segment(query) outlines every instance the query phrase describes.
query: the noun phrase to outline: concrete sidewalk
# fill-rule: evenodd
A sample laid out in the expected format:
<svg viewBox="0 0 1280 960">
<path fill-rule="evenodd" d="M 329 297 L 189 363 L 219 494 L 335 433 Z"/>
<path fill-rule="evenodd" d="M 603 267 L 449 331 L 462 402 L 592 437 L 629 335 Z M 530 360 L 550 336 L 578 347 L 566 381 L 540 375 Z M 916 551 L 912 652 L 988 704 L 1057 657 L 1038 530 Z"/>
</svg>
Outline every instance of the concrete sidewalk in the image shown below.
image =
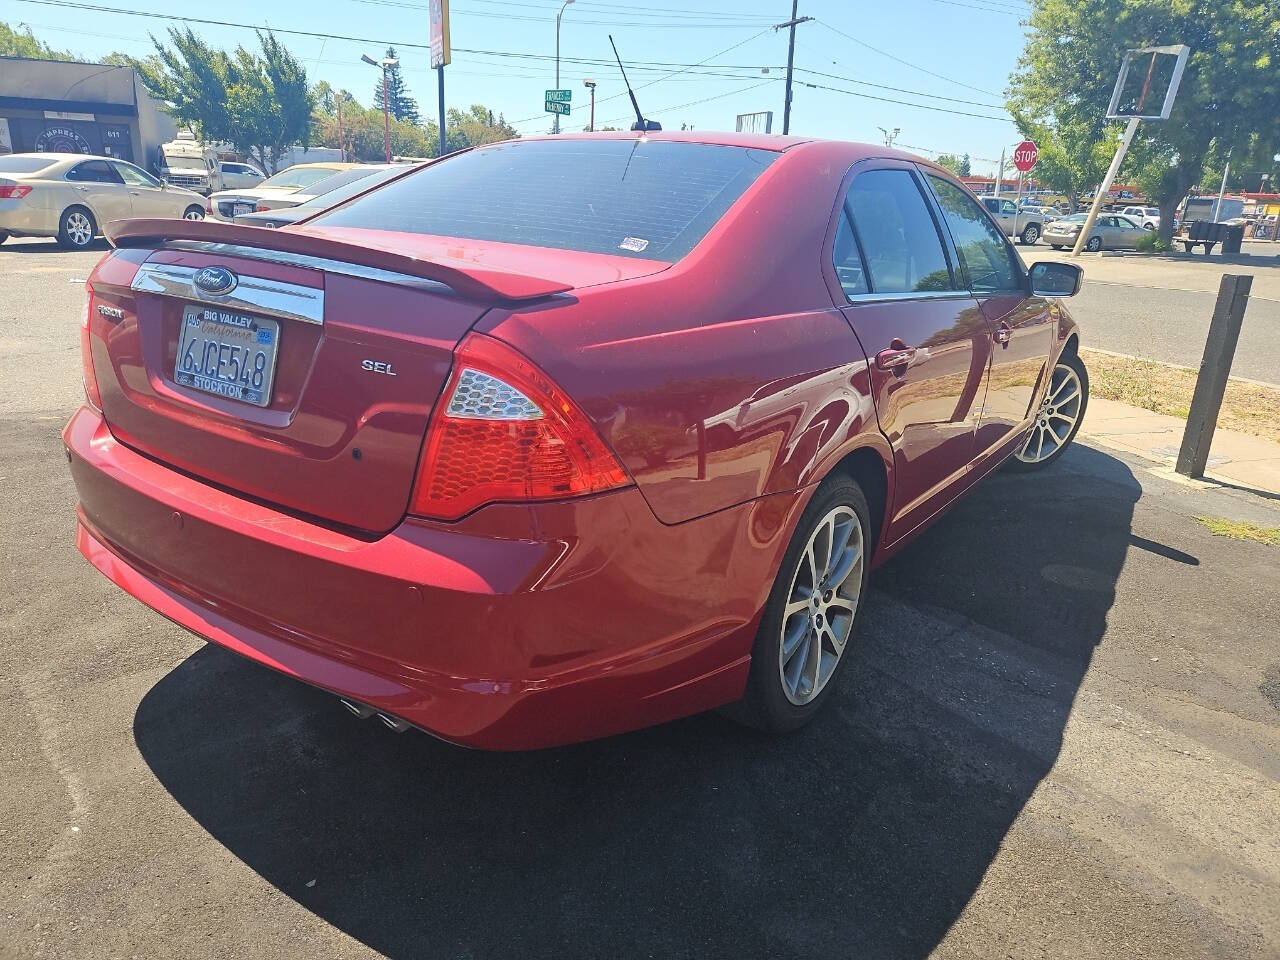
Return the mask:
<svg viewBox="0 0 1280 960">
<path fill-rule="evenodd" d="M 1163 463 L 1172 478 L 1183 479 L 1172 473 L 1187 421 L 1179 418 L 1160 414 L 1119 402 L 1090 397 L 1080 433 L 1099 444 Z M 1235 431 L 1217 429 L 1214 435 L 1205 480 L 1280 497 L 1280 443 Z"/>
</svg>

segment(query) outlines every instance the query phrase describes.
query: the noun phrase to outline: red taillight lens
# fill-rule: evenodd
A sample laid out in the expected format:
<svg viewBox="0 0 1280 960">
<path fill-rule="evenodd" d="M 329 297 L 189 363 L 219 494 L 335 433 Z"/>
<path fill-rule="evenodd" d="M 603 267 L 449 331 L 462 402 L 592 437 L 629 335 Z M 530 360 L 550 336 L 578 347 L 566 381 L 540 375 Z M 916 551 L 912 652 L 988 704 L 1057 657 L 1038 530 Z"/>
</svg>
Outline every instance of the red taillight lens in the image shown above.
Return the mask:
<svg viewBox="0 0 1280 960">
<path fill-rule="evenodd" d="M 206 215 L 212 217 L 214 212 L 211 197 L 206 197 L 205 203 L 204 207 Z"/>
<path fill-rule="evenodd" d="M 556 499 L 598 492 L 627 485 L 631 479 L 585 415 L 545 373 L 513 349 L 489 337 L 471 333 L 457 349 L 454 368 L 431 422 L 409 511 L 415 515 L 446 520 L 457 519 L 488 502 Z"/>
<path fill-rule="evenodd" d="M 265 212 L 272 208 L 266 202 L 260 201 L 255 205 L 255 212 Z"/>
<path fill-rule="evenodd" d="M 86 398 L 90 405 L 100 412 L 102 408 L 101 397 L 93 364 L 91 343 L 90 320 L 94 307 L 94 300 L 92 287 L 86 283 L 87 303 L 86 310 L 81 325 L 82 375 Z"/>
<path fill-rule="evenodd" d="M 0 199 L 22 199 L 31 193 L 33 187 L 26 185 L 0 185 Z"/>
</svg>

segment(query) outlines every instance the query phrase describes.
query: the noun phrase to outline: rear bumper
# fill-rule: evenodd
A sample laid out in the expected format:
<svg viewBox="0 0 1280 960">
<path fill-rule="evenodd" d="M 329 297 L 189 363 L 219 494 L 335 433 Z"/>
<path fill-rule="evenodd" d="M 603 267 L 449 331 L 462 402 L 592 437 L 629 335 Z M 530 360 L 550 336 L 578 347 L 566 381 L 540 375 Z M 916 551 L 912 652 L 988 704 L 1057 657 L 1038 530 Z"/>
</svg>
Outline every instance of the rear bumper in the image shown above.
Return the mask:
<svg viewBox="0 0 1280 960">
<path fill-rule="evenodd" d="M 452 526 L 408 521 L 378 540 L 364 540 L 236 496 L 163 466 L 115 441 L 98 413 L 84 406 L 69 422 L 63 435 L 79 496 L 77 546 L 91 563 L 128 593 L 195 634 L 295 678 L 400 717 L 448 741 L 490 749 L 528 749 L 595 738 L 695 713 L 739 698 L 744 687 L 756 622 L 802 497 L 769 497 L 686 524 L 665 527 L 654 518 L 636 489 L 533 507 L 493 505 Z"/>
</svg>

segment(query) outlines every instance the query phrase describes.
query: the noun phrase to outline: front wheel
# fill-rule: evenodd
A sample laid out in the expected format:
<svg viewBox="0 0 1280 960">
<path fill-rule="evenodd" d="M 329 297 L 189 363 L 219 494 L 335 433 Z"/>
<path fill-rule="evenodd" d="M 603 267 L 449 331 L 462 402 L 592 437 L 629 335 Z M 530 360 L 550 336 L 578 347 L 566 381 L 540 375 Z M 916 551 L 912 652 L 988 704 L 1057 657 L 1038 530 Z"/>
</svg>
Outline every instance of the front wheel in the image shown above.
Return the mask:
<svg viewBox="0 0 1280 960">
<path fill-rule="evenodd" d="M 1059 251 L 1063 249 L 1063 245 L 1059 244 L 1051 244 L 1053 249 Z"/>
<path fill-rule="evenodd" d="M 1032 224 L 1026 227 L 1022 233 L 1021 238 L 1022 243 L 1026 245 L 1033 245 L 1037 243 L 1040 238 L 1041 234 L 1039 226 Z"/>
<path fill-rule="evenodd" d="M 205 219 L 205 212 L 202 206 L 193 205 L 184 210 L 183 219 L 191 221 L 196 221 Z"/>
<path fill-rule="evenodd" d="M 1022 444 L 1009 462 L 1010 467 L 1016 470 L 1029 470 L 1042 468 L 1058 458 L 1073 440 L 1083 421 L 1088 401 L 1089 381 L 1086 368 L 1077 355 L 1061 356 L 1055 366 L 1030 430 Z"/>
<path fill-rule="evenodd" d="M 730 713 L 750 725 L 775 734 L 795 730 L 813 718 L 833 688 L 832 682 L 844 661 L 844 653 L 853 639 L 869 574 L 870 516 L 866 498 L 856 482 L 840 473 L 822 483 L 800 519 L 768 599 L 753 648 L 750 672 L 745 698 Z"/>
</svg>

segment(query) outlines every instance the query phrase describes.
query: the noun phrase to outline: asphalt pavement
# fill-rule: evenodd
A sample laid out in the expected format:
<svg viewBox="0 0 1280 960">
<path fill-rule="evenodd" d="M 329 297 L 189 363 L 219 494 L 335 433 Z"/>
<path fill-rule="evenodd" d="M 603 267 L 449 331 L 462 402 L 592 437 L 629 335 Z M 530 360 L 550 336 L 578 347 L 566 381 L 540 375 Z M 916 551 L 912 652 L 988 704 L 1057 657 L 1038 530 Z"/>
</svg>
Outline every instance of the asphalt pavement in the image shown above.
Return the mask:
<svg viewBox="0 0 1280 960">
<path fill-rule="evenodd" d="M 0 462 L 4 563 L 0 608 L 0 957 L 866 957 L 1272 958 L 1280 954 L 1280 566 L 1276 547 L 1214 537 L 1194 517 L 1208 515 L 1280 526 L 1280 501 L 1174 484 L 1152 473 L 1152 463 L 1077 445 L 1046 472 L 995 475 L 875 577 L 863 628 L 828 708 L 812 726 L 787 738 L 763 738 L 713 714 L 581 746 L 523 754 L 476 753 L 354 719 L 328 696 L 205 644 L 126 597 L 85 563 L 72 546 L 74 497 L 57 434 L 78 399 L 77 286 L 93 257 L 0 253 Z"/>
</svg>

